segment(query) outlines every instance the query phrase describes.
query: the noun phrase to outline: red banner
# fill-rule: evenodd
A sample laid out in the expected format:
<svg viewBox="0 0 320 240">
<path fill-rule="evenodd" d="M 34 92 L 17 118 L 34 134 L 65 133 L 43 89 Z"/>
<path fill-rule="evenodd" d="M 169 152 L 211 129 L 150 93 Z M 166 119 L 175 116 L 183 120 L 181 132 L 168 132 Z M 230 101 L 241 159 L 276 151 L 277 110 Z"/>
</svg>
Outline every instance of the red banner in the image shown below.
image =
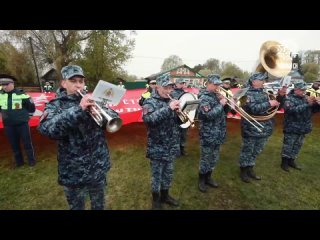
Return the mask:
<svg viewBox="0 0 320 240">
<path fill-rule="evenodd" d="M 123 121 L 123 125 L 128 124 L 134 122 L 142 122 L 142 111 L 141 107 L 138 103 L 142 93 L 146 90 L 144 89 L 137 89 L 135 90 L 127 90 L 125 95 L 117 106 L 109 106 L 113 109 L 118 112 L 120 116 Z M 40 117 L 44 110 L 45 104 L 55 97 L 55 93 L 48 93 L 30 92 L 28 93 L 33 100 L 36 106 L 36 110 L 33 116 L 29 119 L 29 124 L 31 127 L 38 126 Z M 187 91 L 193 93 L 197 95 L 200 89 L 194 88 L 188 88 Z M 0 128 L 3 128 L 2 120 L 0 117 Z M 237 89 L 233 89 L 234 93 Z M 282 110 L 278 112 L 283 112 Z"/>
</svg>

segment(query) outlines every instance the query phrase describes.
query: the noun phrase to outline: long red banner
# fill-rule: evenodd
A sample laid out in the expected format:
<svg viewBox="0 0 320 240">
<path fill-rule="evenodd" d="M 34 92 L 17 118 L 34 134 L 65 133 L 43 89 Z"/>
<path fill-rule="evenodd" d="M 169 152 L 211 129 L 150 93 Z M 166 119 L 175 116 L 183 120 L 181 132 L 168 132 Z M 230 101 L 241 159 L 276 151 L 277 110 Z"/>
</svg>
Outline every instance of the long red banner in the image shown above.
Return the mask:
<svg viewBox="0 0 320 240">
<path fill-rule="evenodd" d="M 141 107 L 138 103 L 142 93 L 146 90 L 144 89 L 137 89 L 135 90 L 127 90 L 124 96 L 120 102 L 117 106 L 109 106 L 113 109 L 118 112 L 123 122 L 123 125 L 128 124 L 134 122 L 142 122 L 142 111 Z M 33 116 L 29 119 L 29 124 L 31 127 L 38 126 L 40 117 L 44 110 L 45 104 L 55 97 L 55 93 L 48 93 L 32 92 L 28 93 L 35 103 L 36 107 L 36 110 Z M 187 91 L 193 93 L 197 95 L 200 89 L 194 88 L 188 88 Z M 3 128 L 2 120 L 0 117 L 0 128 Z M 233 89 L 234 92 L 238 89 Z"/>
</svg>

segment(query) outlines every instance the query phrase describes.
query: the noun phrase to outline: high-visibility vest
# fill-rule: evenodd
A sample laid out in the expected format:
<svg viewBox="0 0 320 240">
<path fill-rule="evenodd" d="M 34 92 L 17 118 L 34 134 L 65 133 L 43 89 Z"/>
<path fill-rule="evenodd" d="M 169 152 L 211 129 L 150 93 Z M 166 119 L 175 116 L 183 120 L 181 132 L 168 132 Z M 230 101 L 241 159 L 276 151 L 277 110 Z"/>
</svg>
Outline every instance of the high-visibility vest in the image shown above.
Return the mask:
<svg viewBox="0 0 320 240">
<path fill-rule="evenodd" d="M 311 96 L 317 97 L 320 96 L 320 89 L 316 90 L 312 88 L 310 88 L 305 91 L 310 93 L 310 97 Z"/>
<path fill-rule="evenodd" d="M 22 100 L 30 98 L 30 96 L 26 94 L 19 94 L 13 93 L 12 96 L 12 100 L 11 109 L 8 109 L 8 94 L 6 93 L 1 93 L 0 96 L 0 106 L 2 110 L 13 110 L 22 109 Z"/>
</svg>

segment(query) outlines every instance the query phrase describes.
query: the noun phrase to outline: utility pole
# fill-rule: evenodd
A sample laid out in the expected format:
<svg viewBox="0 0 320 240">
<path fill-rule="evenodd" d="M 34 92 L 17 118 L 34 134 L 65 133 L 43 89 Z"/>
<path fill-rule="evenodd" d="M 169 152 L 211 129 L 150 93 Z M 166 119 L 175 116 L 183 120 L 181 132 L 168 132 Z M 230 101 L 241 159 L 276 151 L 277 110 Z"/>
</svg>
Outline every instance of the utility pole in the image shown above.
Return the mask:
<svg viewBox="0 0 320 240">
<path fill-rule="evenodd" d="M 32 56 L 34 63 L 37 77 L 39 85 L 41 92 L 43 92 L 42 84 L 41 84 L 39 76 L 38 69 L 35 58 L 34 53 L 32 41 L 32 39 L 30 36 L 29 39 L 31 48 Z"/>
</svg>

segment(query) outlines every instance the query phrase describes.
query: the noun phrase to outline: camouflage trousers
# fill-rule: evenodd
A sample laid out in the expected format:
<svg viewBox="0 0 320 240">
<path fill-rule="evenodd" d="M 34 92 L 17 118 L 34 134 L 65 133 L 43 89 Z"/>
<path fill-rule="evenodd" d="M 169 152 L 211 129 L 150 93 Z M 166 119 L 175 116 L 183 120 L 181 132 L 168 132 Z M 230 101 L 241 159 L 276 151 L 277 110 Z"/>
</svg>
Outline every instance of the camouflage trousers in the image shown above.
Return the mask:
<svg viewBox="0 0 320 240">
<path fill-rule="evenodd" d="M 285 133 L 284 136 L 282 151 L 281 155 L 282 157 L 286 157 L 294 159 L 296 159 L 300 151 L 304 141 L 305 135 L 303 134 L 289 134 Z"/>
<path fill-rule="evenodd" d="M 216 144 L 218 145 L 206 146 L 200 146 L 200 155 L 199 172 L 200 174 L 204 174 L 210 171 L 214 171 L 213 170 L 215 167 L 220 155 L 220 144 Z"/>
<path fill-rule="evenodd" d="M 68 187 L 64 186 L 64 190 L 69 206 L 70 210 L 85 210 L 85 201 L 88 193 L 91 201 L 91 210 L 104 210 L 105 206 L 105 191 L 106 185 L 104 184 L 96 184 L 98 185 L 93 185 L 81 187 Z"/>
<path fill-rule="evenodd" d="M 185 147 L 186 141 L 187 136 L 188 128 L 181 128 L 179 129 L 180 133 L 180 146 Z"/>
<path fill-rule="evenodd" d="M 268 139 L 268 137 L 261 138 L 251 137 L 245 137 L 247 138 L 242 138 L 242 145 L 239 159 L 240 167 L 255 166 L 255 162 L 257 157 L 262 151 Z"/>
<path fill-rule="evenodd" d="M 174 162 L 172 161 L 168 162 L 155 160 L 151 160 L 150 162 L 151 168 L 151 188 L 152 192 L 160 192 L 160 190 L 167 190 L 170 188 L 173 178 Z"/>
</svg>

